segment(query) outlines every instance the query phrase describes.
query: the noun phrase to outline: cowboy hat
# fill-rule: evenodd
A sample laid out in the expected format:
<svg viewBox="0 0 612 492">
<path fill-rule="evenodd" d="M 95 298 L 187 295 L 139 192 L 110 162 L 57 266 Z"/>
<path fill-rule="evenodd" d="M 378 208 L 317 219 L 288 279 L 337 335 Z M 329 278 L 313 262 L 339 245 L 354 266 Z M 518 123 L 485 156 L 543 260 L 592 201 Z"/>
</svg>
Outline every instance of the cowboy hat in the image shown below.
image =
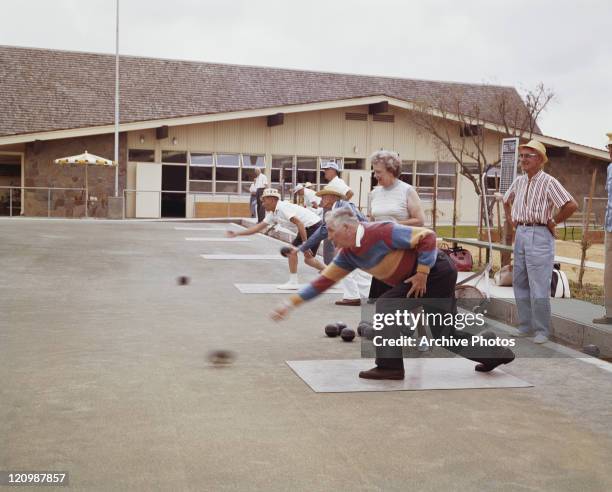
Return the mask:
<svg viewBox="0 0 612 492">
<path fill-rule="evenodd" d="M 328 185 L 316 193 L 316 196 L 321 197 L 327 195 L 334 195 L 338 197 L 343 200 L 346 200 L 346 197 L 342 190 L 336 186 L 332 185 Z"/>
</svg>

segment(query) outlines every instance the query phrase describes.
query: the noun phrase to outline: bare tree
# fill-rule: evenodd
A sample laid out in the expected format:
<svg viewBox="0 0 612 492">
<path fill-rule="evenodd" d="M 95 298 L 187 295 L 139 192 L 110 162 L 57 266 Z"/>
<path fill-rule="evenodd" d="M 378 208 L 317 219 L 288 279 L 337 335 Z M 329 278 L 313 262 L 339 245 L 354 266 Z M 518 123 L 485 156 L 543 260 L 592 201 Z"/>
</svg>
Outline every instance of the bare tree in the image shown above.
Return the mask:
<svg viewBox="0 0 612 492">
<path fill-rule="evenodd" d="M 541 83 L 533 89 L 525 91 L 522 97 L 513 89 L 489 85 L 481 86 L 478 94 L 474 94 L 469 87 L 458 84 L 450 88 L 442 96 L 432 97 L 414 104 L 414 110 L 409 112 L 409 119 L 426 134 L 431 136 L 438 147 L 446 151 L 459 166 L 459 172 L 471 182 L 477 195 L 488 195 L 485 179 L 484 190 L 482 176 L 487 174 L 490 169 L 500 164 L 499 155 L 491 160 L 485 151 L 486 140 L 510 137 L 518 137 L 522 139 L 531 139 L 534 133 L 539 133 L 537 120 L 556 95 Z M 486 213 L 491 214 L 494 204 L 491 199 Z M 456 225 L 456 216 L 454 212 L 453 229 Z M 478 97 L 485 93 L 487 97 Z"/>
</svg>

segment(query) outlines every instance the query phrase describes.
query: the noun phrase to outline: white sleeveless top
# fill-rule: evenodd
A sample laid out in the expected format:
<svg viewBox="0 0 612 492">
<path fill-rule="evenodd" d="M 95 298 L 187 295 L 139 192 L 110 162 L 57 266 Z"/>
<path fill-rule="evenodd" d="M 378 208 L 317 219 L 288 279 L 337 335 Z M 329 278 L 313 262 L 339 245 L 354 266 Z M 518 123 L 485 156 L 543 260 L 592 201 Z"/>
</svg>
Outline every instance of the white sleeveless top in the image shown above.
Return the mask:
<svg viewBox="0 0 612 492">
<path fill-rule="evenodd" d="M 393 185 L 387 187 L 377 186 L 371 193 L 371 214 L 375 221 L 392 221 L 394 222 L 406 220 L 411 218 L 408 206 L 409 201 L 414 199 L 416 193 L 412 186 L 398 179 L 396 179 Z"/>
</svg>

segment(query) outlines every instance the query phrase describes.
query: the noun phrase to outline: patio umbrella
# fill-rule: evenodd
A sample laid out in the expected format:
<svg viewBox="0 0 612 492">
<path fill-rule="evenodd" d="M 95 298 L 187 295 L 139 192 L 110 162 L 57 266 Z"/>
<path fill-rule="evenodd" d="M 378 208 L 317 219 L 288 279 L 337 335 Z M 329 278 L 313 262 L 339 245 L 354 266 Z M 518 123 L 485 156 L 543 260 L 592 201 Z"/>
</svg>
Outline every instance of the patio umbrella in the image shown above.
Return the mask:
<svg viewBox="0 0 612 492">
<path fill-rule="evenodd" d="M 86 218 L 88 215 L 88 165 L 114 166 L 116 165 L 113 161 L 93 154 L 89 154 L 86 150 L 83 154 L 57 159 L 53 162 L 60 165 L 85 165 L 85 185 L 86 191 L 85 210 Z"/>
</svg>

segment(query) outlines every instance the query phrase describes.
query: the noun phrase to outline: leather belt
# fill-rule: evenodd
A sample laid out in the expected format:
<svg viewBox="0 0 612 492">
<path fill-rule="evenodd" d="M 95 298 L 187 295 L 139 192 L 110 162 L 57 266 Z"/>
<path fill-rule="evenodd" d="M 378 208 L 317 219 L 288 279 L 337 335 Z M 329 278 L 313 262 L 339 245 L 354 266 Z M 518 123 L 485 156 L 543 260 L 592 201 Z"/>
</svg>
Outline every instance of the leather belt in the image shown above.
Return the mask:
<svg viewBox="0 0 612 492">
<path fill-rule="evenodd" d="M 519 222 L 518 225 L 523 226 L 529 226 L 527 227 L 538 226 L 547 227 L 547 224 L 539 223 L 529 223 Z"/>
</svg>

